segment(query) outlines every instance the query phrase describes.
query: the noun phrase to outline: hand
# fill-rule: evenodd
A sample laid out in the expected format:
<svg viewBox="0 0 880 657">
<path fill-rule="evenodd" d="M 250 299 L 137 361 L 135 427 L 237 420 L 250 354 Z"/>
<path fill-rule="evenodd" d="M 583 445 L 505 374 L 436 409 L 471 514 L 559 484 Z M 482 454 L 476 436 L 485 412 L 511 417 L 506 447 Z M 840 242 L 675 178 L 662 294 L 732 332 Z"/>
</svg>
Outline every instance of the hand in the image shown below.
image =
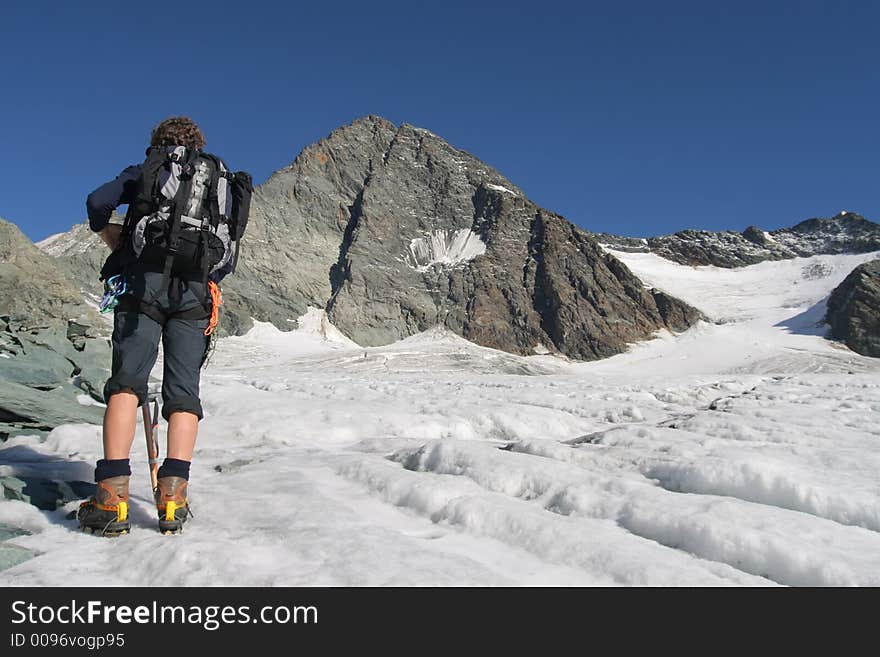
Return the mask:
<svg viewBox="0 0 880 657">
<path fill-rule="evenodd" d="M 104 242 L 110 249 L 111 251 L 115 251 L 120 244 L 122 230 L 122 226 L 119 224 L 108 224 L 104 229 L 99 232 L 99 235 Z"/>
</svg>

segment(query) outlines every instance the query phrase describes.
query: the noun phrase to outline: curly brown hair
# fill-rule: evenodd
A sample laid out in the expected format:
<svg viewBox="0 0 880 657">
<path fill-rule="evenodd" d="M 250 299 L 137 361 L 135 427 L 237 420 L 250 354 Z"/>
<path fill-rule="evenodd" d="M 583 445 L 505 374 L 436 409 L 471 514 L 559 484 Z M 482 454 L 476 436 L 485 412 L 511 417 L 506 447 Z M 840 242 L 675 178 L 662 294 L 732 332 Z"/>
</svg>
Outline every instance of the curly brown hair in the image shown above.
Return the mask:
<svg viewBox="0 0 880 657">
<path fill-rule="evenodd" d="M 197 124 L 188 117 L 179 116 L 167 118 L 161 122 L 152 130 L 150 143 L 151 147 L 176 146 L 182 146 L 199 150 L 203 149 L 205 145 L 205 139 Z"/>
</svg>

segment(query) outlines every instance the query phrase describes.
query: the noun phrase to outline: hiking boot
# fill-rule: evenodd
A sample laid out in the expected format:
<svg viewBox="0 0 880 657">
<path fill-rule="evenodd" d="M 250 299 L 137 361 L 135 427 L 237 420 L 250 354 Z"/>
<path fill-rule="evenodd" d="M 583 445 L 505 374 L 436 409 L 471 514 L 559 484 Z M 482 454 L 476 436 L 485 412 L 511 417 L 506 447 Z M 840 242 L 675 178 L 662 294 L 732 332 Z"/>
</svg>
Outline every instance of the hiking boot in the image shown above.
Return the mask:
<svg viewBox="0 0 880 657">
<path fill-rule="evenodd" d="M 181 477 L 168 476 L 159 478 L 156 493 L 156 500 L 159 522 L 159 528 L 161 532 L 167 534 L 180 532 L 184 523 L 191 514 L 187 501 L 187 480 Z"/>
<path fill-rule="evenodd" d="M 80 527 L 83 531 L 106 536 L 116 536 L 130 532 L 131 525 L 128 516 L 129 482 L 130 477 L 126 475 L 121 475 L 98 481 L 95 495 L 81 504 L 77 512 L 77 517 Z"/>
</svg>

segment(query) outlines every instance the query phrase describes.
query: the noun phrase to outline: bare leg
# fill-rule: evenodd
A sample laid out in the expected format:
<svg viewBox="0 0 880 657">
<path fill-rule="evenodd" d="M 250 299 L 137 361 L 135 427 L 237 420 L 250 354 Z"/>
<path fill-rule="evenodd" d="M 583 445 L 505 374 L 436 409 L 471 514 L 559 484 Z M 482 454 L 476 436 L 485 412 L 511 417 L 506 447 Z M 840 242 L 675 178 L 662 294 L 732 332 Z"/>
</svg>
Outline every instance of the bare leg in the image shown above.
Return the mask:
<svg viewBox="0 0 880 657">
<path fill-rule="evenodd" d="M 136 414 L 138 407 L 138 398 L 134 393 L 122 391 L 111 395 L 108 402 L 103 421 L 103 436 L 104 458 L 108 460 L 127 459 L 130 453 L 136 430 Z"/>
<path fill-rule="evenodd" d="M 168 425 L 167 457 L 191 462 L 196 440 L 199 420 L 196 414 L 183 411 L 170 413 Z"/>
</svg>

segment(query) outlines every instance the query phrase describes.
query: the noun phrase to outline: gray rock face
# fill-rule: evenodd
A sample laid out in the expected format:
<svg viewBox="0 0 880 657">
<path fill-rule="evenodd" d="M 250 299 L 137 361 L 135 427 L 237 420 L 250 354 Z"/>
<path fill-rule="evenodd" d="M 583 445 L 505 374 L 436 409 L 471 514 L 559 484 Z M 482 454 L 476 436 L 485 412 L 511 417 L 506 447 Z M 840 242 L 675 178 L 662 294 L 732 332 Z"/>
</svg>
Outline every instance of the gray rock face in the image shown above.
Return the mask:
<svg viewBox="0 0 880 657">
<path fill-rule="evenodd" d="M 660 303 L 622 263 L 603 253 L 594 239 L 566 220 L 531 203 L 518 188 L 471 155 L 455 149 L 432 133 L 405 125 L 398 129 L 382 159 L 375 161 L 352 211 L 337 263 L 331 275 L 333 294 L 327 307 L 331 322 L 356 342 L 369 346 L 386 344 L 439 324 L 478 344 L 526 355 L 537 347 L 583 359 L 595 359 L 621 352 L 627 343 L 645 339 L 660 327 L 684 329 L 698 319 L 698 312 L 665 295 Z"/>
<path fill-rule="evenodd" d="M 81 292 L 57 266 L 54 260 L 39 249 L 12 223 L 0 219 L 0 314 L 31 318 L 39 324 L 49 320 L 58 320 L 66 323 L 68 319 L 83 318 L 86 324 L 97 322 L 97 314 L 85 305 Z"/>
<path fill-rule="evenodd" d="M 880 226 L 855 213 L 844 212 L 834 217 L 808 219 L 792 227 L 766 232 L 752 225 L 740 234 L 734 231 L 716 232 L 697 230 L 686 230 L 674 234 L 641 240 L 604 234 L 596 236 L 598 240 L 618 250 L 653 252 L 672 261 L 691 266 L 708 265 L 729 268 L 744 266 L 768 260 L 778 260 L 822 254 L 863 253 L 880 250 Z"/>
<path fill-rule="evenodd" d="M 339 258 L 340 248 L 355 205 L 374 164 L 381 160 L 395 134 L 395 127 L 386 120 L 376 117 L 367 117 L 333 132 L 330 136 L 303 150 L 292 165 L 275 173 L 255 191 L 247 234 L 242 244 L 238 270 L 224 281 L 224 313 L 222 321 L 230 332 L 244 332 L 251 326 L 250 318 L 271 322 L 283 330 L 295 328 L 295 321 L 309 306 L 324 308 L 331 295 L 330 271 Z"/>
<path fill-rule="evenodd" d="M 880 357 L 880 259 L 855 268 L 850 274 L 832 293 L 828 299 L 826 321 L 831 327 L 831 336 L 843 341 L 854 351 L 867 356 Z"/>
</svg>

